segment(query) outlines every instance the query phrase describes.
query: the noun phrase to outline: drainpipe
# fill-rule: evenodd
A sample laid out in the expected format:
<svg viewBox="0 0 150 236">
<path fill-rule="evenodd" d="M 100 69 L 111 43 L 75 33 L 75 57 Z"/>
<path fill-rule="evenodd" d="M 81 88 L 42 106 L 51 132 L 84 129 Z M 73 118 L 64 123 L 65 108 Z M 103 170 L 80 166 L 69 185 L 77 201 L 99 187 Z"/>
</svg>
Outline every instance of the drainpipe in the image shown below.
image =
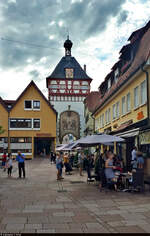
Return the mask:
<svg viewBox="0 0 150 236">
<path fill-rule="evenodd" d="M 9 125 L 10 111 L 8 109 L 8 153 L 10 153 L 10 138 Z"/>
<path fill-rule="evenodd" d="M 147 110 L 148 122 L 149 125 L 149 117 L 150 119 L 149 114 L 150 116 L 149 111 L 149 75 L 148 71 L 144 69 L 144 66 L 141 66 L 141 70 L 146 74 L 146 78 L 147 92 Z"/>
</svg>

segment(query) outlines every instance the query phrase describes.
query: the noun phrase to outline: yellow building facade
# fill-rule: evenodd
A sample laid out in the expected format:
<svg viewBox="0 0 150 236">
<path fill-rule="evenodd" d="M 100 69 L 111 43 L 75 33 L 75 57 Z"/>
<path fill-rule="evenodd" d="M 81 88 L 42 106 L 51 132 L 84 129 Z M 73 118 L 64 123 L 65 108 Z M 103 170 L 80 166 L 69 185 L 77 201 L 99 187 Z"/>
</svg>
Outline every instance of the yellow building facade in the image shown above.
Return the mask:
<svg viewBox="0 0 150 236">
<path fill-rule="evenodd" d="M 125 142 L 117 146 L 118 153 L 123 158 L 127 168 L 130 166 L 131 158 L 131 153 L 134 146 L 137 146 L 144 154 L 146 158 L 145 161 L 146 165 L 145 166 L 146 173 L 150 175 L 150 40 L 150 22 L 148 22 L 146 26 L 132 33 L 128 40 L 129 44 L 125 45 L 120 51 L 120 56 L 118 62 L 111 68 L 111 72 L 107 75 L 99 87 L 99 91 L 101 95 L 98 106 L 97 106 L 92 115 L 95 120 L 95 131 L 99 133 L 105 133 L 119 136 L 125 139 Z"/>
<path fill-rule="evenodd" d="M 15 102 L 11 105 L 6 102 L 6 107 L 8 104 L 7 110 L 1 102 L 0 107 L 0 115 L 0 123 L 6 132 L 0 135 L 2 141 L 4 137 L 6 142 L 8 149 L 14 157 L 16 155 L 18 150 L 25 154 L 26 158 L 32 158 L 36 156 L 45 155 L 49 155 L 50 151 L 54 151 L 55 147 L 56 137 L 56 119 L 57 113 L 32 80 L 31 82 Z"/>
<path fill-rule="evenodd" d="M 139 74 L 138 72 L 136 77 L 136 75 L 127 83 L 121 88 L 113 95 L 111 96 L 107 102 L 102 105 L 100 109 L 96 111 L 94 115 L 95 121 L 95 131 L 102 132 L 104 132 L 108 130 L 112 131 L 116 131 L 120 127 L 126 124 L 130 125 L 140 121 L 148 118 L 147 107 L 147 93 L 146 78 L 145 74 L 141 70 Z M 137 99 L 136 96 L 135 94 L 137 90 Z M 136 102 L 136 98 L 137 100 L 137 105 Z M 143 95 L 144 93 L 144 97 L 143 99 Z"/>
</svg>

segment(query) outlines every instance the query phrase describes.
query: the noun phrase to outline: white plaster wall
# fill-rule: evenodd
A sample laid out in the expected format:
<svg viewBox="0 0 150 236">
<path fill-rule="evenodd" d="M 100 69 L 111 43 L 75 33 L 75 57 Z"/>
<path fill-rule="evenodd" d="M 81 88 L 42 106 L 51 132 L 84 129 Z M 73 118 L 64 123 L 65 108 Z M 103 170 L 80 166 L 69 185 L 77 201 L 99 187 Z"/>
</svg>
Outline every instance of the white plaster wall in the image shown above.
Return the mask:
<svg viewBox="0 0 150 236">
<path fill-rule="evenodd" d="M 82 102 L 64 101 L 66 102 L 60 101 L 54 101 L 56 102 L 51 102 L 52 105 L 54 105 L 54 107 L 58 113 L 57 126 L 57 136 L 59 133 L 59 124 L 60 114 L 65 111 L 68 110 L 68 106 L 70 105 L 70 110 L 75 111 L 79 114 L 80 118 L 80 137 L 84 136 L 83 135 L 83 134 L 85 127 L 84 109 L 84 103 Z"/>
</svg>

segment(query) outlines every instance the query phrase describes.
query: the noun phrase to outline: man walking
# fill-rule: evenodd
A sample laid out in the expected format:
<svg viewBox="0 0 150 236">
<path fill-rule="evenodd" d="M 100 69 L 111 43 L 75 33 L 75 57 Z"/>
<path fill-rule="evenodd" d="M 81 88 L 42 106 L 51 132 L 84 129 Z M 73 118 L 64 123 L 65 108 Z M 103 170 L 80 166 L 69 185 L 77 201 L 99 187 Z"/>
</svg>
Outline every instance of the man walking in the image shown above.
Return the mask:
<svg viewBox="0 0 150 236">
<path fill-rule="evenodd" d="M 22 174 L 23 171 L 23 178 L 25 178 L 25 157 L 23 153 L 22 155 L 20 151 L 18 151 L 18 155 L 16 157 L 16 161 L 18 161 L 18 165 L 19 177 L 17 178 L 21 178 Z"/>
</svg>

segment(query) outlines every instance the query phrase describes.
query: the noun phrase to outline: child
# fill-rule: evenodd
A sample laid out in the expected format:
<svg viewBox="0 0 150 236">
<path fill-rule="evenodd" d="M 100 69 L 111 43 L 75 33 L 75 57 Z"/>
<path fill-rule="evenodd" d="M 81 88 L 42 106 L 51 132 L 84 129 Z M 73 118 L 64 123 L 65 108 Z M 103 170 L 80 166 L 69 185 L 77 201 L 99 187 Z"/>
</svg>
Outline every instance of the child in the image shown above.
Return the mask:
<svg viewBox="0 0 150 236">
<path fill-rule="evenodd" d="M 11 177 L 12 169 L 13 168 L 12 161 L 12 157 L 10 152 L 8 155 L 8 160 L 6 165 L 8 169 L 8 177 Z"/>
</svg>

